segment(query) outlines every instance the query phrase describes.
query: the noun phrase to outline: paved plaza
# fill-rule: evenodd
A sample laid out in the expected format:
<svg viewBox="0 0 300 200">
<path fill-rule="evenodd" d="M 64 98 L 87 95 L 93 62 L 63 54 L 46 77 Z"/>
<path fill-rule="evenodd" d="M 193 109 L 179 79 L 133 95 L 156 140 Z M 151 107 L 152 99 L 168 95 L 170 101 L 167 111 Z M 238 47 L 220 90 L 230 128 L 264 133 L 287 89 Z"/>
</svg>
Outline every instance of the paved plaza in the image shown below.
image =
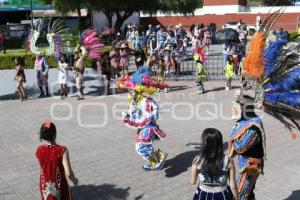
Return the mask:
<svg viewBox="0 0 300 200">
<path fill-rule="evenodd" d="M 188 200 L 192 199 L 196 186 L 189 185 L 189 178 L 192 160 L 199 152 L 201 131 L 208 127 L 215 127 L 223 133 L 225 142 L 228 137 L 233 124 L 230 113 L 234 91 L 224 91 L 224 82 L 220 81 L 205 83 L 209 92 L 203 95 L 197 95 L 194 81 L 175 81 L 170 83 L 172 92 L 166 94 L 161 92 L 153 97 L 159 102 L 161 108 L 159 124 L 162 130 L 166 131 L 167 137 L 162 141 L 154 144 L 155 146 L 168 153 L 168 159 L 163 169 L 159 171 L 146 172 L 142 170 L 143 160 L 135 153 L 135 130 L 127 127 L 121 122 L 121 112 L 128 109 L 127 94 L 104 96 L 99 96 L 95 93 L 91 93 L 84 101 L 78 101 L 73 97 L 62 100 L 57 97 L 38 99 L 30 99 L 25 102 L 14 100 L 6 100 L 0 101 L 0 161 L 0 200 L 31 200 L 40 199 L 40 195 L 38 190 L 39 168 L 35 155 L 35 150 L 40 143 L 38 133 L 41 123 L 48 119 L 52 119 L 56 125 L 58 130 L 57 142 L 68 147 L 70 153 L 72 166 L 76 175 L 79 179 L 79 185 L 71 188 L 75 200 L 153 200 Z M 265 175 L 259 178 L 255 191 L 258 200 L 295 200 L 300 199 L 300 136 L 294 141 L 282 124 L 266 114 L 263 117 L 267 138 L 267 160 L 265 164 Z M 238 87 L 238 81 L 233 84 Z"/>
</svg>

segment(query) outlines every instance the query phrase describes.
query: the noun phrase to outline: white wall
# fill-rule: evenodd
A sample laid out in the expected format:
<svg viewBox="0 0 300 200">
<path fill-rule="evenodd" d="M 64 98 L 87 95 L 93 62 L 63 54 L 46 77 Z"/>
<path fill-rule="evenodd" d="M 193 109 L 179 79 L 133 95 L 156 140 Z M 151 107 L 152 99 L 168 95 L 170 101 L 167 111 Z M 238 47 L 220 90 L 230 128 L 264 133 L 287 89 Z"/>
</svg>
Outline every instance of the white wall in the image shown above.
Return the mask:
<svg viewBox="0 0 300 200">
<path fill-rule="evenodd" d="M 102 31 L 103 29 L 108 27 L 108 21 L 105 15 L 101 12 L 93 12 L 93 25 L 94 29 L 99 30 L 97 31 Z M 123 24 L 122 29 L 124 28 L 126 24 L 134 24 L 138 25 L 140 20 L 139 19 L 139 13 L 135 13 L 127 19 Z M 115 24 L 116 20 L 116 16 L 114 16 L 113 19 L 113 24 Z"/>
<path fill-rule="evenodd" d="M 287 13 L 300 13 L 300 6 L 273 7 L 248 7 L 246 8 L 242 6 L 234 5 L 223 5 L 221 6 L 204 6 L 203 8 L 199 8 L 194 11 L 194 15 L 197 16 L 205 15 L 210 14 L 222 15 L 227 14 L 243 13 L 252 14 L 261 14 L 268 13 L 271 9 L 271 11 L 275 11 L 281 8 L 284 8 L 284 12 Z M 167 16 L 185 16 L 180 14 L 176 13 L 165 14 L 160 12 L 157 12 L 154 16 L 160 17 Z M 149 14 L 141 13 L 140 17 L 147 17 L 151 16 Z"/>
</svg>

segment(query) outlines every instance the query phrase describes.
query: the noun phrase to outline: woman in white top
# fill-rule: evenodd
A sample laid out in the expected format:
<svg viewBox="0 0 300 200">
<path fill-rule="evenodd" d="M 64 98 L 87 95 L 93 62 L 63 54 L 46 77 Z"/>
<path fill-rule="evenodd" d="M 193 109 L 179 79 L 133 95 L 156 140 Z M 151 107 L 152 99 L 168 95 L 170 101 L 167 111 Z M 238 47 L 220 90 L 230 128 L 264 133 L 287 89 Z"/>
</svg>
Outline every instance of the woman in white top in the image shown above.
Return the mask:
<svg viewBox="0 0 300 200">
<path fill-rule="evenodd" d="M 235 179 L 235 168 L 233 160 L 224 154 L 222 134 L 216 129 L 212 128 L 208 128 L 203 131 L 202 137 L 203 147 L 201 155 L 194 158 L 192 165 L 190 184 L 195 185 L 197 181 L 197 177 L 199 177 L 199 185 L 196 190 L 193 200 L 229 200 L 238 199 L 238 194 Z"/>
<path fill-rule="evenodd" d="M 58 63 L 58 68 L 57 68 L 59 72 L 58 73 L 58 83 L 60 84 L 60 88 L 61 98 L 67 97 L 68 88 L 67 84 L 69 79 L 68 70 L 72 69 L 68 65 L 66 57 L 63 53 L 63 56 L 62 54 Z"/>
</svg>

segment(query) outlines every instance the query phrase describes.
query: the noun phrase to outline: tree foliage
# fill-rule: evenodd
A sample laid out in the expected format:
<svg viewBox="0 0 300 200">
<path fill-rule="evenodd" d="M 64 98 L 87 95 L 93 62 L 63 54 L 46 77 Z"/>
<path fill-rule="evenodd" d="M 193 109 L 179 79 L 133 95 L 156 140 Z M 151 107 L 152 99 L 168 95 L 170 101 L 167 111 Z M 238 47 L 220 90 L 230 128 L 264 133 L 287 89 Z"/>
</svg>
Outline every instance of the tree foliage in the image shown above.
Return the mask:
<svg viewBox="0 0 300 200">
<path fill-rule="evenodd" d="M 57 11 L 63 14 L 67 14 L 69 12 L 77 12 L 78 18 L 78 30 L 80 31 L 82 27 L 81 24 L 81 8 L 86 2 L 86 0 L 41 0 L 45 3 L 49 4 L 53 4 L 56 11 Z"/>
<path fill-rule="evenodd" d="M 294 4 L 294 0 L 263 0 L 263 3 L 267 6 L 285 6 L 292 5 Z"/>
<path fill-rule="evenodd" d="M 152 14 L 156 13 L 158 11 L 165 13 L 193 14 L 194 10 L 199 7 L 202 7 L 203 0 L 42 0 L 43 2 L 48 3 L 53 3 L 56 10 L 64 14 L 70 11 L 76 11 L 80 17 L 80 8 L 84 6 L 85 7 L 90 9 L 90 10 L 103 12 L 106 16 L 108 20 L 109 26 L 119 30 L 123 23 L 127 19 L 135 12 L 142 12 Z M 115 24 L 112 24 L 112 19 L 115 15 L 117 19 Z M 78 27 L 81 27 L 80 19 Z"/>
<path fill-rule="evenodd" d="M 173 13 L 188 14 L 192 14 L 195 9 L 202 6 L 202 0 L 126 0 L 128 1 L 120 0 L 108 0 L 110 1 L 102 0 L 87 0 L 92 10 L 104 12 L 108 20 L 110 26 L 115 28 L 115 29 L 119 30 L 122 25 L 127 18 L 131 16 L 135 12 L 143 12 L 151 14 L 157 13 L 155 12 L 159 11 L 165 13 Z M 112 24 L 112 18 L 115 14 L 117 18 L 115 25 Z"/>
</svg>

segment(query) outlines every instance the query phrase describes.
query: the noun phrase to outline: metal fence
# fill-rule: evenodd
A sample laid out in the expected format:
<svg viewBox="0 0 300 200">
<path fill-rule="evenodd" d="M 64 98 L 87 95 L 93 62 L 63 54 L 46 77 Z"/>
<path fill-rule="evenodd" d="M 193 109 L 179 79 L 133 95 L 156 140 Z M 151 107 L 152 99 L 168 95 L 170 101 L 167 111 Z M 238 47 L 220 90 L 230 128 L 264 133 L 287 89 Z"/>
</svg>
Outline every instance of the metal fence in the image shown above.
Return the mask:
<svg viewBox="0 0 300 200">
<path fill-rule="evenodd" d="M 222 80 L 226 79 L 224 72 L 224 70 L 223 57 L 221 53 L 213 53 L 215 54 L 208 55 L 208 59 L 206 63 L 205 62 L 206 76 L 206 80 Z M 180 67 L 180 72 L 176 73 L 174 69 L 170 72 L 172 73 L 166 75 L 166 79 L 171 80 L 196 80 L 196 63 L 192 58 L 192 56 L 188 56 L 186 57 L 182 57 L 182 59 Z"/>
</svg>

